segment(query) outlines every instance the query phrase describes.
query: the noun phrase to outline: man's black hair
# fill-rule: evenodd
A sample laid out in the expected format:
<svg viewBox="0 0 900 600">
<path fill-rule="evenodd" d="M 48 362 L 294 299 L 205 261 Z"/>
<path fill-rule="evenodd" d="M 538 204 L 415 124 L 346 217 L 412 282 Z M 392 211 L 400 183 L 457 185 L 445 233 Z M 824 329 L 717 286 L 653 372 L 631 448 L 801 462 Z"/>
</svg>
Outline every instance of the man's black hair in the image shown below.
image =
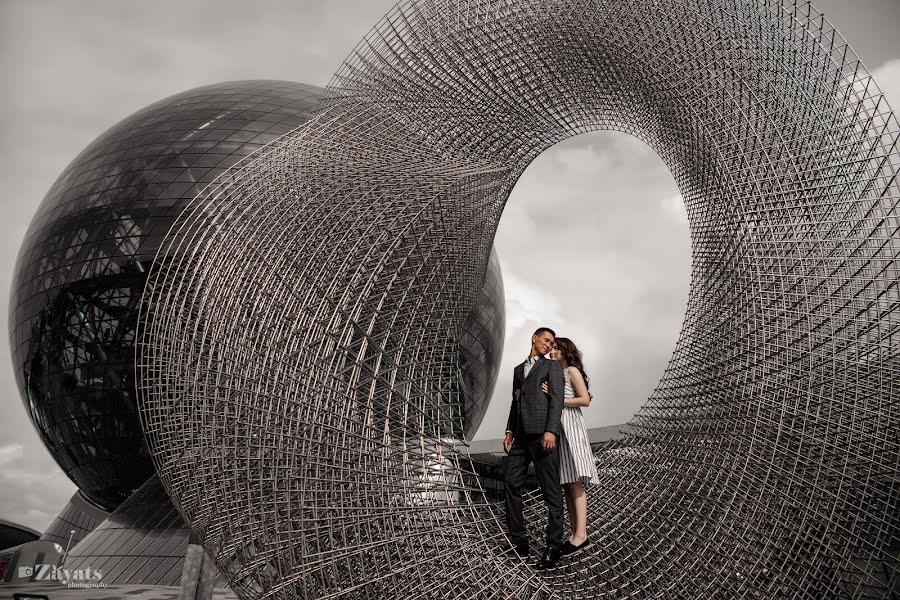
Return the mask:
<svg viewBox="0 0 900 600">
<path fill-rule="evenodd" d="M 539 327 L 534 333 L 533 335 L 539 335 L 543 333 L 544 332 L 549 332 L 554 338 L 556 337 L 556 333 L 551 329 L 547 327 Z"/>
</svg>

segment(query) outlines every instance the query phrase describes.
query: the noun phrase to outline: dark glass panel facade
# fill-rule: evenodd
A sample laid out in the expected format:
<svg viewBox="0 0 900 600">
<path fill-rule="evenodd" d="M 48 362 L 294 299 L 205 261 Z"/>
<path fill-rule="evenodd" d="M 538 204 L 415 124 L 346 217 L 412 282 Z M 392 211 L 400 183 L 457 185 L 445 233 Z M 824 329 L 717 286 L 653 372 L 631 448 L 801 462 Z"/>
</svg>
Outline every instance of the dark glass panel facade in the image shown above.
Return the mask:
<svg viewBox="0 0 900 600">
<path fill-rule="evenodd" d="M 173 505 L 158 477 L 154 475 L 76 546 L 70 552 L 65 561 L 65 569 L 92 568 L 103 572 L 103 581 L 109 585 L 139 584 L 179 586 L 191 532 Z M 225 579 L 220 576 L 217 585 L 225 585 Z"/>
<path fill-rule="evenodd" d="M 497 379 L 503 349 L 505 329 L 505 301 L 501 269 L 496 251 L 492 249 L 489 259 L 482 288 L 474 307 L 466 320 L 460 342 L 461 383 L 465 400 L 464 412 L 465 433 L 466 439 L 471 439 L 481 423 L 491 399 Z"/>
<path fill-rule="evenodd" d="M 318 87 L 279 81 L 246 81 L 216 84 L 184 92 L 158 102 L 130 116 L 97 138 L 67 167 L 49 191 L 32 222 L 18 258 L 10 307 L 11 342 L 17 383 L 30 416 L 45 446 L 72 480 L 92 502 L 111 511 L 154 473 L 139 421 L 135 397 L 134 352 L 138 309 L 148 272 L 164 235 L 183 208 L 201 189 L 242 158 L 307 120 L 322 93 Z"/>
<path fill-rule="evenodd" d="M 56 518 L 41 536 L 42 540 L 51 541 L 61 545 L 64 549 L 73 548 L 96 527 L 108 517 L 109 513 L 93 505 L 85 499 L 80 491 L 76 491 L 69 501 Z"/>
<path fill-rule="evenodd" d="M 39 534 L 30 528 L 16 524 L 6 520 L 0 519 L 0 550 L 2 550 L 28 542 L 39 539 Z"/>
</svg>

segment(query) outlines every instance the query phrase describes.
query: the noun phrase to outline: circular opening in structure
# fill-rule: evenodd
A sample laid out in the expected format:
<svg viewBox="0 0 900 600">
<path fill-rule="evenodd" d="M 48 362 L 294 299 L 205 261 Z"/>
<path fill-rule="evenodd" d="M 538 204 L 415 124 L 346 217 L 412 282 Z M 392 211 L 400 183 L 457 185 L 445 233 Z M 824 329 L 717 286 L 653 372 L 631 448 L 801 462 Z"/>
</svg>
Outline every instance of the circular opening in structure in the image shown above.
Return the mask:
<svg viewBox="0 0 900 600">
<path fill-rule="evenodd" d="M 505 292 L 506 328 L 503 355 L 494 394 L 475 440 L 502 438 L 509 409 L 513 368 L 527 357 L 532 332 L 541 325 L 553 328 L 559 336 L 570 338 L 584 354 L 584 362 L 594 400 L 583 412 L 588 428 L 616 427 L 629 421 L 653 392 L 671 357 L 684 319 L 691 275 L 690 239 L 686 209 L 671 173 L 653 149 L 628 134 L 607 131 L 579 135 L 548 148 L 527 167 L 514 188 L 504 210 L 494 244 L 502 269 Z"/>
</svg>

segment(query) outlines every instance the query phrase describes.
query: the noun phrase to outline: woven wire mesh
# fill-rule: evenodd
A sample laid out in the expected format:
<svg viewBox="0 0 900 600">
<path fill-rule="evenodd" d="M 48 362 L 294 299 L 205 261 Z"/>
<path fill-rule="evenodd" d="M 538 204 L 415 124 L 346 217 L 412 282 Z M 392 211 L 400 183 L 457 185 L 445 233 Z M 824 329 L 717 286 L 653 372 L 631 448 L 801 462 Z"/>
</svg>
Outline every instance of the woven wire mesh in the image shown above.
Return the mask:
<svg viewBox="0 0 900 600">
<path fill-rule="evenodd" d="M 383 597 L 830 598 L 887 597 L 899 538 L 900 345 L 898 123 L 875 84 L 841 37 L 808 3 L 789 0 L 654 1 L 425 0 L 400 4 L 378 23 L 337 72 L 314 119 L 231 170 L 197 198 L 169 235 L 161 252 L 172 258 L 150 283 L 141 324 L 146 342 L 139 357 L 141 416 L 158 471 L 177 505 L 243 598 Z M 465 425 L 458 387 L 460 329 L 482 288 L 491 245 L 506 198 L 524 168 L 543 150 L 570 136 L 597 129 L 632 133 L 656 150 L 671 170 L 685 201 L 691 229 L 693 274 L 684 325 L 666 373 L 614 451 L 597 454 L 601 483 L 588 489 L 591 548 L 545 573 L 503 556 L 502 508 L 487 501 L 464 458 Z M 525 510 L 534 534 L 543 529 L 544 505 L 532 494 Z"/>
</svg>

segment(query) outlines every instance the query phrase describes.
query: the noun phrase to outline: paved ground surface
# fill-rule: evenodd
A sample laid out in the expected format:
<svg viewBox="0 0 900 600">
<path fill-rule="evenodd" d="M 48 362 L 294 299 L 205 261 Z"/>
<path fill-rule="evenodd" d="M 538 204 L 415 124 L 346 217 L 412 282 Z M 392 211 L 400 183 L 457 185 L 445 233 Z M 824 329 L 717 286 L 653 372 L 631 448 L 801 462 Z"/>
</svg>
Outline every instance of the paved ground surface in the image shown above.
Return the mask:
<svg viewBox="0 0 900 600">
<path fill-rule="evenodd" d="M 0 583 L 0 600 L 14 600 L 14 594 L 32 594 L 38 597 L 45 597 L 49 600 L 178 600 L 179 587 L 163 586 L 125 585 L 112 585 L 105 588 L 68 589 L 59 583 Z M 237 596 L 229 590 L 218 589 L 214 592 L 213 600 L 237 600 Z"/>
</svg>

